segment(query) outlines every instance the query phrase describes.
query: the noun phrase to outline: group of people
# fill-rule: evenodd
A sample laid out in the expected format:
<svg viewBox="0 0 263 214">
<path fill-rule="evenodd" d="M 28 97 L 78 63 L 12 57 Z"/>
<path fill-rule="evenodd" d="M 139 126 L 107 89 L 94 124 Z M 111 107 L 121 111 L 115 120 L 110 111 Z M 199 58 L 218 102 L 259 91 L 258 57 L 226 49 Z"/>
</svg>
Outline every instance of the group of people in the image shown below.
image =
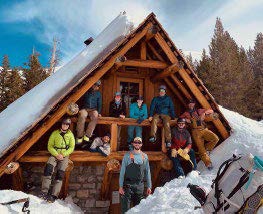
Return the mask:
<svg viewBox="0 0 263 214">
<path fill-rule="evenodd" d="M 149 118 L 148 116 L 147 107 L 142 96 L 139 96 L 136 101 L 129 106 L 129 114 L 130 118 L 135 118 L 138 124 L 148 118 L 151 123 L 151 128 L 149 142 L 156 143 L 157 124 L 162 121 L 164 129 L 165 140 L 168 151 L 168 155 L 172 161 L 178 178 L 183 178 L 185 174 L 181 164 L 181 156 L 188 155 L 193 166 L 193 170 L 196 170 L 196 165 L 195 152 L 192 147 L 192 137 L 198 149 L 199 156 L 209 170 L 213 168 L 209 153 L 215 146 L 219 140 L 218 136 L 207 128 L 204 122 L 206 115 L 212 114 L 214 110 L 196 109 L 195 104 L 195 100 L 189 100 L 188 109 L 178 117 L 176 116 L 173 102 L 171 97 L 166 94 L 166 86 L 162 85 L 159 88 L 159 95 L 153 98 L 150 107 Z M 98 117 L 101 117 L 102 101 L 102 97 L 99 89 L 102 81 L 98 80 L 84 96 L 83 108 L 79 112 L 77 124 L 77 131 L 76 142 L 73 134 L 69 128 L 71 122 L 69 118 L 64 119 L 60 129 L 53 132 L 50 137 L 48 143 L 48 150 L 51 155 L 45 167 L 42 185 L 42 192 L 40 197 L 52 202 L 57 198 L 60 191 L 65 170 L 68 164 L 68 157 L 73 152 L 75 145 L 88 144 L 90 152 L 98 152 L 105 156 L 110 155 L 110 134 L 105 134 L 105 136 L 95 138 L 91 144 L 90 141 L 97 123 Z M 138 204 L 143 197 L 144 187 L 144 177 L 146 177 L 147 185 L 147 194 L 151 193 L 152 184 L 148 156 L 141 151 L 142 143 L 142 126 L 128 126 L 128 145 L 130 151 L 125 154 L 122 163 L 119 181 L 119 191 L 121 198 L 122 211 L 123 213 L 129 209 L 130 201 L 133 201 L 134 205 Z M 126 104 L 122 99 L 120 92 L 116 92 L 114 99 L 110 104 L 109 111 L 109 116 L 121 119 L 127 117 Z M 58 169 L 55 179 L 55 184 L 50 191 L 51 178 L 56 165 Z M 177 125 L 171 129 L 169 120 L 177 118 Z M 91 118 L 85 131 L 85 124 L 87 117 Z M 118 141 L 121 141 L 120 137 L 121 125 L 118 128 Z M 191 135 L 186 128 L 186 124 L 190 125 Z"/>
</svg>

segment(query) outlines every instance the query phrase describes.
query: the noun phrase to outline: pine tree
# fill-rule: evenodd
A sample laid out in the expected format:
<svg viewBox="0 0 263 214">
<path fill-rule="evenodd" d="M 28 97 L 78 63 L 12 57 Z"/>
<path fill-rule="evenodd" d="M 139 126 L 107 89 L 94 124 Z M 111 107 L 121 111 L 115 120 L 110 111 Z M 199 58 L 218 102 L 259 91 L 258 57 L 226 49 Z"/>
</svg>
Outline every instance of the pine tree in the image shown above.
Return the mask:
<svg viewBox="0 0 263 214">
<path fill-rule="evenodd" d="M 248 108 L 250 111 L 253 119 L 262 120 L 263 118 L 263 66 L 263 34 L 259 33 L 256 38 L 255 42 L 254 49 L 249 49 L 248 53 L 249 59 L 253 72 L 254 77 L 253 82 L 248 91 L 248 95 L 249 99 L 248 104 Z"/>
<path fill-rule="evenodd" d="M 23 78 L 22 80 L 20 73 L 19 75 L 19 70 L 16 68 L 14 68 L 10 73 L 9 80 L 8 78 L 7 86 L 9 90 L 7 92 L 5 98 L 6 96 L 6 100 L 8 104 L 8 105 L 15 101 L 17 99 L 25 93 L 25 91 L 23 87 L 24 83 Z"/>
<path fill-rule="evenodd" d="M 30 68 L 24 70 L 25 84 L 25 90 L 28 91 L 34 87 L 48 77 L 48 76 L 47 72 L 43 69 L 38 59 L 38 54 L 34 53 L 29 57 L 29 61 L 26 65 Z"/>
<path fill-rule="evenodd" d="M 0 73 L 0 112 L 4 110 L 8 105 L 9 104 L 6 98 L 7 90 L 8 92 L 8 87 L 7 83 L 10 75 L 10 66 L 9 59 L 7 55 L 4 55 L 2 63 L 2 67 L 3 67 L 2 71 Z"/>
<path fill-rule="evenodd" d="M 247 114 L 246 104 L 244 102 L 244 97 L 249 85 L 245 77 L 248 75 L 248 81 L 251 80 L 249 71 L 247 65 L 247 57 L 244 53 L 237 45 L 233 38 L 232 39 L 228 32 L 224 30 L 221 20 L 217 18 L 213 37 L 209 47 L 210 59 L 207 58 L 205 52 L 203 52 L 203 56 L 201 61 L 197 67 L 198 73 L 210 91 L 218 102 L 225 107 L 243 114 Z M 208 69 L 205 73 L 204 69 Z"/>
</svg>

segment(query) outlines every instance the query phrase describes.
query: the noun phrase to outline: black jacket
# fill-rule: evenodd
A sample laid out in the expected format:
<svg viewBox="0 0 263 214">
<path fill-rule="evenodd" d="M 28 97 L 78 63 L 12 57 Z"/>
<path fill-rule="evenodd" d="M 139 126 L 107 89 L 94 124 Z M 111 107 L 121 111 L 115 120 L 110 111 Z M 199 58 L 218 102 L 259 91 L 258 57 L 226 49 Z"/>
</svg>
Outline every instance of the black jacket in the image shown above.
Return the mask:
<svg viewBox="0 0 263 214">
<path fill-rule="evenodd" d="M 117 104 L 115 102 L 115 100 L 114 100 L 110 102 L 109 111 L 109 116 L 112 117 L 119 117 L 119 115 L 125 115 L 126 117 L 126 105 L 124 101 L 121 101 L 120 105 L 118 107 Z"/>
</svg>

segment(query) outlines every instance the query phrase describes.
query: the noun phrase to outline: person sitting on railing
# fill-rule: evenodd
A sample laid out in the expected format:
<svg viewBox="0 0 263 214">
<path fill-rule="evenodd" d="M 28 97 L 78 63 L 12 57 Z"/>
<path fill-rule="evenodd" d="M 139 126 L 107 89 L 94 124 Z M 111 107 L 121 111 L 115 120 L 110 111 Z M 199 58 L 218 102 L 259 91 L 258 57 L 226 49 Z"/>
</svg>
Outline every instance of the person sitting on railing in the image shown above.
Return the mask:
<svg viewBox="0 0 263 214">
<path fill-rule="evenodd" d="M 92 135 L 97 123 L 98 117 L 101 117 L 102 101 L 102 97 L 100 92 L 99 89 L 101 85 L 101 81 L 99 79 L 92 87 L 92 88 L 88 90 L 84 96 L 84 103 L 83 107 L 79 112 L 78 120 L 76 130 L 77 128 L 77 140 L 76 144 L 79 145 L 83 143 L 83 140 L 85 143 L 89 142 L 89 139 Z M 90 117 L 90 121 L 86 130 L 84 133 L 85 123 L 88 116 Z"/>
<path fill-rule="evenodd" d="M 154 143 L 156 140 L 157 124 L 161 119 L 164 127 L 164 131 L 166 143 L 166 146 L 169 147 L 171 146 L 171 138 L 170 121 L 171 119 L 175 119 L 176 115 L 175 114 L 174 105 L 172 100 L 170 96 L 166 95 L 166 86 L 162 85 L 159 88 L 159 96 L 153 98 L 151 102 L 149 120 L 151 123 L 151 132 L 149 140 L 150 142 Z"/>
<path fill-rule="evenodd" d="M 183 169 L 181 165 L 179 156 L 191 162 L 193 171 L 194 169 L 195 171 L 197 166 L 196 162 L 195 153 L 193 149 L 190 147 L 192 147 L 192 143 L 191 136 L 187 129 L 185 127 L 186 122 L 184 118 L 178 118 L 177 123 L 177 127 L 172 128 L 172 143 L 169 152 L 168 152 L 170 157 L 173 162 L 173 166 L 177 175 L 179 179 L 186 177 L 185 176 Z"/>
<path fill-rule="evenodd" d="M 90 147 L 89 151 L 94 152 L 98 152 L 102 154 L 102 155 L 106 157 L 107 156 L 110 154 L 110 141 L 111 137 L 110 133 L 108 133 L 104 136 L 103 137 L 99 137 L 95 138 Z"/>
<path fill-rule="evenodd" d="M 147 108 L 146 104 L 143 104 L 143 98 L 144 97 L 140 96 L 137 98 L 137 102 L 131 104 L 130 107 L 130 118 L 132 118 L 136 119 L 138 124 L 140 124 L 144 121 L 143 120 L 147 119 L 148 115 Z M 140 126 L 128 126 L 128 142 L 129 150 L 133 150 L 132 142 L 134 138 L 135 136 L 136 136 L 142 138 L 142 127 Z M 135 131 L 135 135 L 134 137 L 134 130 Z"/>
<path fill-rule="evenodd" d="M 116 92 L 115 95 L 115 99 L 110 102 L 109 111 L 109 116 L 112 117 L 118 118 L 122 118 L 122 119 L 126 117 L 126 105 L 124 101 L 122 100 L 121 96 L 121 92 Z M 117 140 L 118 142 L 117 147 L 119 147 L 121 140 L 121 126 L 118 126 Z"/>
<path fill-rule="evenodd" d="M 208 152 L 212 151 L 212 150 L 218 142 L 219 141 L 219 137 L 214 133 L 207 128 L 205 122 L 204 122 L 206 115 L 210 115 L 215 113 L 212 109 L 201 109 L 203 108 L 196 109 L 195 107 L 196 101 L 192 99 L 190 99 L 188 103 L 188 110 L 179 117 L 187 119 L 186 120 L 186 122 L 190 124 L 192 136 L 196 145 L 198 149 L 199 155 L 201 159 L 204 163 L 206 167 L 210 170 L 213 168 L 211 160 L 209 156 Z M 208 142 L 205 144 L 204 140 Z"/>
</svg>

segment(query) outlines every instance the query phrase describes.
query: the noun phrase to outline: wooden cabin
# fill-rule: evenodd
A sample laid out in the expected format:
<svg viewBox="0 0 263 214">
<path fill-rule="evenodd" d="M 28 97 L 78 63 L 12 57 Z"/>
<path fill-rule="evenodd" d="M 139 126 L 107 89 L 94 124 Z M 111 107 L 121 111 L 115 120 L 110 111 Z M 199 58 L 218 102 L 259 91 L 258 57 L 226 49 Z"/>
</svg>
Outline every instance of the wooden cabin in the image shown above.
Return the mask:
<svg viewBox="0 0 263 214">
<path fill-rule="evenodd" d="M 118 183 L 119 167 L 124 154 L 127 150 L 127 125 L 138 125 L 134 119 L 127 118 L 123 119 L 109 117 L 109 102 L 114 99 L 115 91 L 120 91 L 128 109 L 130 104 L 136 96 L 143 95 L 148 108 L 153 97 L 158 95 L 158 87 L 162 84 L 167 85 L 167 94 L 172 97 L 177 115 L 181 114 L 187 106 L 187 99 L 196 98 L 198 107 L 211 108 L 220 115 L 218 120 L 208 123 L 209 128 L 220 136 L 220 143 L 229 137 L 231 128 L 219 109 L 217 104 L 200 79 L 196 75 L 161 25 L 152 13 L 135 29 L 119 41 L 113 47 L 109 48 L 96 58 L 96 63 L 82 69 L 83 76 L 78 76 L 75 84 L 68 88 L 63 96 L 56 97 L 48 111 L 43 114 L 12 141 L 9 148 L 1 154 L 0 165 L 0 189 L 9 188 L 26 192 L 25 188 L 30 190 L 30 183 L 39 179 L 38 188 L 40 184 L 44 165 L 49 156 L 47 149 L 47 141 L 52 131 L 59 127 L 61 118 L 66 114 L 67 107 L 71 102 L 75 102 L 81 107 L 81 99 L 87 90 L 97 81 L 101 78 L 102 82 L 101 92 L 103 101 L 102 117 L 100 117 L 94 135 L 101 136 L 107 132 L 111 132 L 111 153 L 108 157 L 104 157 L 99 154 L 86 151 L 75 150 L 70 157 L 71 162 L 67 170 L 60 196 L 64 198 L 69 194 L 73 197 L 73 201 L 88 212 L 105 212 L 118 213 L 119 208 Z M 159 124 L 158 137 L 158 143 L 154 144 L 148 142 L 150 126 L 150 122 L 146 120 L 139 126 L 143 126 L 143 150 L 148 154 L 152 170 L 152 178 L 154 187 L 159 186 L 159 175 L 161 168 L 161 161 L 166 157 L 162 124 Z M 117 147 L 117 126 L 122 126 L 120 147 Z M 17 163 L 21 166 L 11 174 L 7 174 L 12 164 L 9 163 Z M 78 116 L 73 116 L 71 130 L 75 133 L 75 127 Z M 87 42 L 88 47 L 96 40 Z M 171 121 L 171 127 L 176 122 Z M 36 174 L 35 178 L 31 177 Z"/>
</svg>

